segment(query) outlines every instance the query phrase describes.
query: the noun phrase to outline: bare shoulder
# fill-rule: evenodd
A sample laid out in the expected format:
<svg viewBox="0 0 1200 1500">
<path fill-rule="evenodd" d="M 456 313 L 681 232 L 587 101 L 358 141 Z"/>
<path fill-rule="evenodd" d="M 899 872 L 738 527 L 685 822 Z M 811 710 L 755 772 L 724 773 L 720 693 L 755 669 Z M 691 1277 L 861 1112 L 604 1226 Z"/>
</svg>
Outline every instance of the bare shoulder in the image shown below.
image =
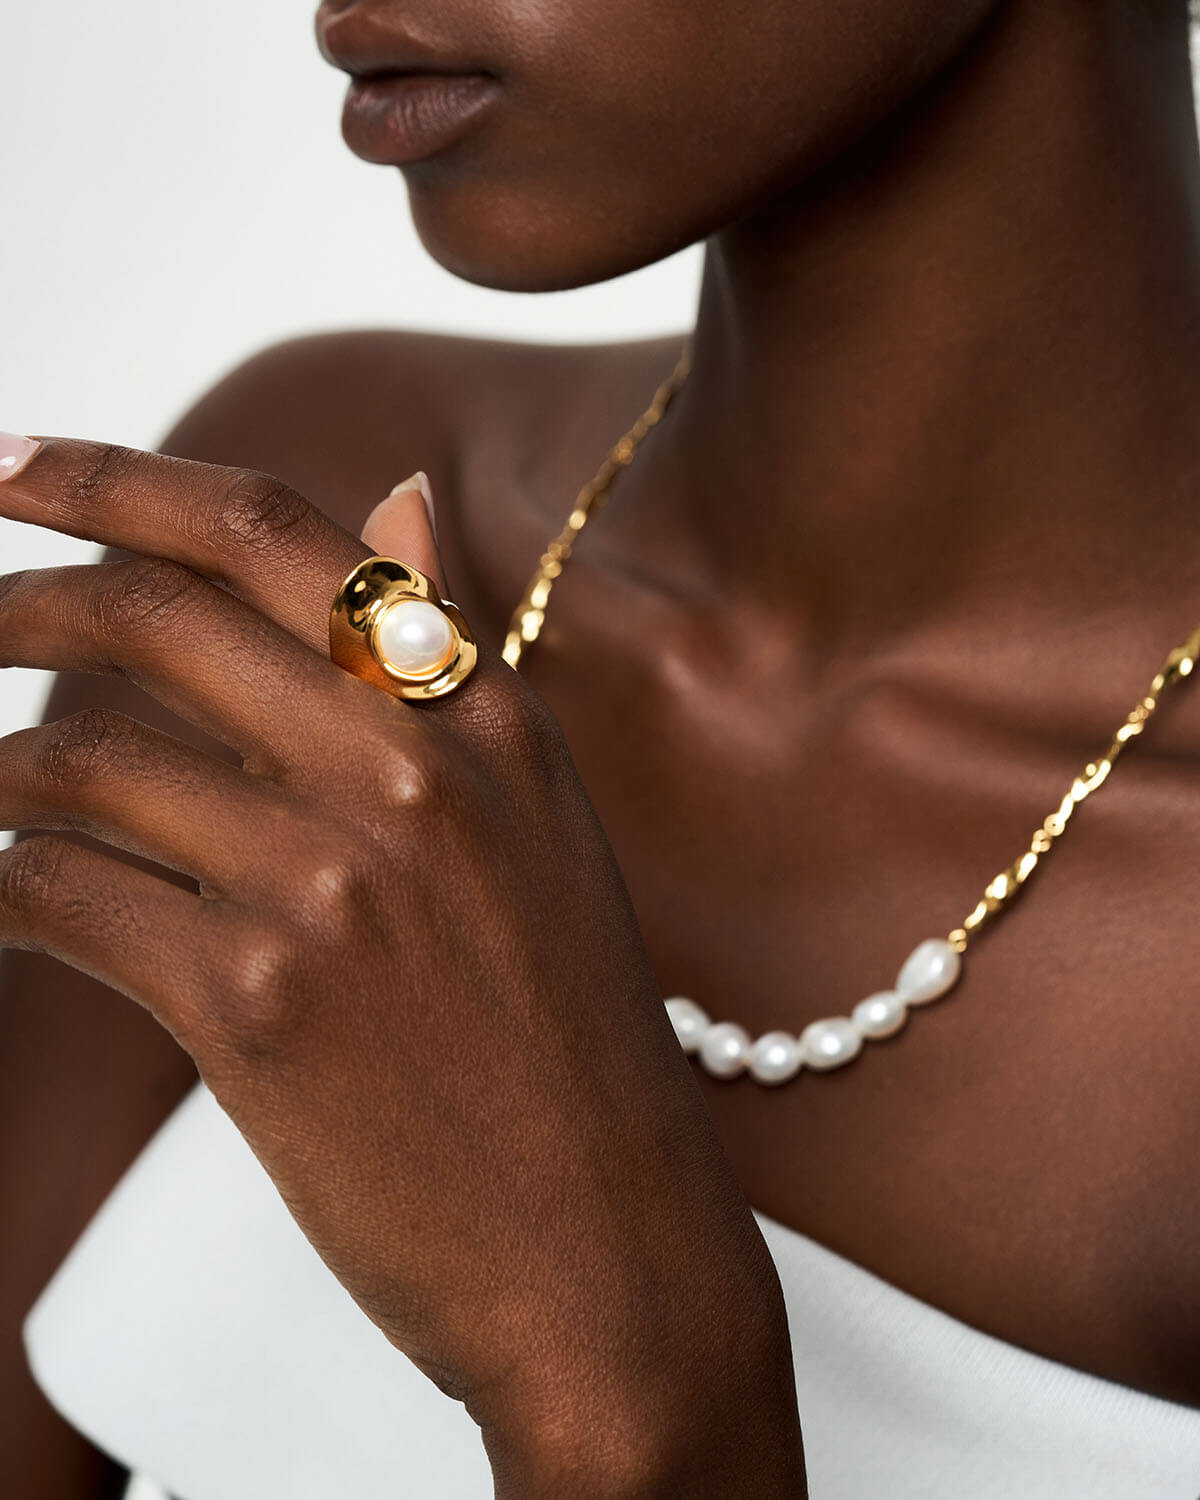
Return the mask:
<svg viewBox="0 0 1200 1500">
<path fill-rule="evenodd" d="M 578 485 L 593 471 L 613 441 L 645 406 L 655 384 L 670 371 L 678 352 L 680 338 L 605 345 L 539 345 L 380 329 L 315 334 L 274 345 L 247 359 L 195 403 L 164 439 L 162 450 L 180 457 L 265 471 L 293 486 L 347 528 L 358 531 L 372 507 L 397 481 L 419 468 L 431 475 L 441 544 L 459 602 L 491 621 L 502 599 L 514 602 L 548 532 L 562 523 Z"/>
</svg>

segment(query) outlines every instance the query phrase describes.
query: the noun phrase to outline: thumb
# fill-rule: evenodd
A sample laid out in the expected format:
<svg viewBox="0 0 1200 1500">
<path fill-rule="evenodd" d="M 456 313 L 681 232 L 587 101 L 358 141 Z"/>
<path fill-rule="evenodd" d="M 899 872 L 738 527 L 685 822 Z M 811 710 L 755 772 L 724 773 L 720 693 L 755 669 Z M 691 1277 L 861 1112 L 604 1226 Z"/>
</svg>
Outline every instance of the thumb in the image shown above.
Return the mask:
<svg viewBox="0 0 1200 1500">
<path fill-rule="evenodd" d="M 392 557 L 417 569 L 431 579 L 443 599 L 447 597 L 447 581 L 439 553 L 435 529 L 433 501 L 428 479 L 424 472 L 419 471 L 395 487 L 369 515 L 361 533 L 363 542 L 377 554 Z"/>
</svg>

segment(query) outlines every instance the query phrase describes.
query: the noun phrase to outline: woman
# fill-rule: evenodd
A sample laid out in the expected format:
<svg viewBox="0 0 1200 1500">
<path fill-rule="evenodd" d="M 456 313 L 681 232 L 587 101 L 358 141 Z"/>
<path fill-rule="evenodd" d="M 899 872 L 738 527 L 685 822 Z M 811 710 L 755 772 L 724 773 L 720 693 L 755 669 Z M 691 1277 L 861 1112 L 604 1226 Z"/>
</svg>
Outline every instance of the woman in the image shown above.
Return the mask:
<svg viewBox="0 0 1200 1500">
<path fill-rule="evenodd" d="M 325 3 L 317 20 L 324 53 L 353 76 L 345 134 L 360 156 L 402 167 L 425 246 L 464 278 L 536 291 L 600 280 L 706 238 L 708 258 L 688 377 L 571 556 L 517 674 L 499 656 L 511 614 L 578 484 L 674 367 L 676 345 L 553 350 L 376 334 L 310 341 L 265 353 L 204 399 L 154 458 L 60 439 L 8 443 L 0 513 L 128 548 L 136 560 L 9 581 L 0 606 L 6 663 L 117 674 L 110 684 L 60 687 L 51 725 L 5 742 L 0 787 L 8 825 L 40 832 L 3 857 L 0 936 L 10 948 L 8 1068 L 32 1078 L 48 953 L 74 967 L 53 1044 L 82 1056 L 72 1098 L 98 1121 L 66 1213 L 57 1185 L 27 1192 L 28 1292 L 192 1075 L 157 1033 L 105 1009 L 106 1067 L 93 1067 L 100 984 L 140 1000 L 192 1058 L 320 1255 L 392 1346 L 471 1412 L 501 1496 L 801 1495 L 804 1424 L 812 1494 L 1009 1495 L 1193 1495 L 1200 1487 L 1193 921 L 1200 711 L 1181 677 L 1108 786 L 1095 762 L 1168 653 L 1200 620 L 1200 562 L 1188 528 L 1200 475 L 1200 202 L 1183 0 L 977 0 L 972 5 L 550 3 Z M 327 614 L 342 581 L 371 552 L 400 558 L 453 597 L 480 646 L 476 669 L 438 700 L 412 704 L 328 660 Z M 933 982 L 898 986 L 912 1004 L 945 991 L 967 932 L 973 940 L 954 996 L 833 1072 L 849 1026 L 819 1033 L 800 1060 L 780 1042 L 749 1077 L 741 1034 L 720 1032 L 692 1073 L 658 997 L 683 995 L 756 1036 L 848 1014 L 933 933 Z M 1087 764 L 1096 795 L 1017 908 L 977 941 L 961 921 Z M 9 1493 L 84 1496 L 107 1480 L 30 1399 Z M 55 1179 L 46 1089 L 26 1083 L 9 1111 Z M 847 1381 L 845 1401 L 812 1417 L 824 1385 L 859 1369 L 896 1371 L 892 1390 Z M 420 462 L 432 478 L 437 542 L 415 477 L 368 517 L 369 505 Z M 358 1432 L 344 1454 L 347 1494 L 374 1460 Z"/>
</svg>

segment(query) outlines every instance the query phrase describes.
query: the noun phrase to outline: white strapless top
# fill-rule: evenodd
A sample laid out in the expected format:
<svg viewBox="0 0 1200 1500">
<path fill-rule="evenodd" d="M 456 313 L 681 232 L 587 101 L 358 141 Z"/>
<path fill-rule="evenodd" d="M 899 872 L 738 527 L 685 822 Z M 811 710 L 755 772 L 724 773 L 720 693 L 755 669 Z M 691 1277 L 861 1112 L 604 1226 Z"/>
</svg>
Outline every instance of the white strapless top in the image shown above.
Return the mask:
<svg viewBox="0 0 1200 1500">
<path fill-rule="evenodd" d="M 313 1253 L 235 1128 L 205 1090 L 197 1089 L 173 1115 L 119 1185 L 34 1308 L 25 1330 L 32 1367 L 45 1392 L 67 1418 L 122 1462 L 186 1500 L 491 1500 L 490 1473 L 475 1424 L 387 1343 Z M 1196 1500 L 1200 1493 L 1200 1413 L 1070 1369 L 990 1338 L 924 1304 L 788 1228 L 758 1214 L 787 1298 L 812 1500 Z"/>
</svg>

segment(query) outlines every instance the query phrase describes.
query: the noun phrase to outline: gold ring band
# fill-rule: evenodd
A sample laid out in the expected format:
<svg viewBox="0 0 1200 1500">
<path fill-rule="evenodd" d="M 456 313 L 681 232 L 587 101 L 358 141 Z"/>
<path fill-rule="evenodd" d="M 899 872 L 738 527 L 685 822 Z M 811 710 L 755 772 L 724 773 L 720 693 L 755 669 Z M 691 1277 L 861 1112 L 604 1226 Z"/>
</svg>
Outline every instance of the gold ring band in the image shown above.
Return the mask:
<svg viewBox="0 0 1200 1500">
<path fill-rule="evenodd" d="M 446 695 L 461 686 L 476 665 L 478 647 L 461 611 L 452 602 L 441 599 L 432 581 L 420 571 L 391 557 L 374 556 L 357 565 L 339 588 L 330 613 L 330 657 L 338 666 L 393 695 L 408 700 L 426 700 Z"/>
</svg>

